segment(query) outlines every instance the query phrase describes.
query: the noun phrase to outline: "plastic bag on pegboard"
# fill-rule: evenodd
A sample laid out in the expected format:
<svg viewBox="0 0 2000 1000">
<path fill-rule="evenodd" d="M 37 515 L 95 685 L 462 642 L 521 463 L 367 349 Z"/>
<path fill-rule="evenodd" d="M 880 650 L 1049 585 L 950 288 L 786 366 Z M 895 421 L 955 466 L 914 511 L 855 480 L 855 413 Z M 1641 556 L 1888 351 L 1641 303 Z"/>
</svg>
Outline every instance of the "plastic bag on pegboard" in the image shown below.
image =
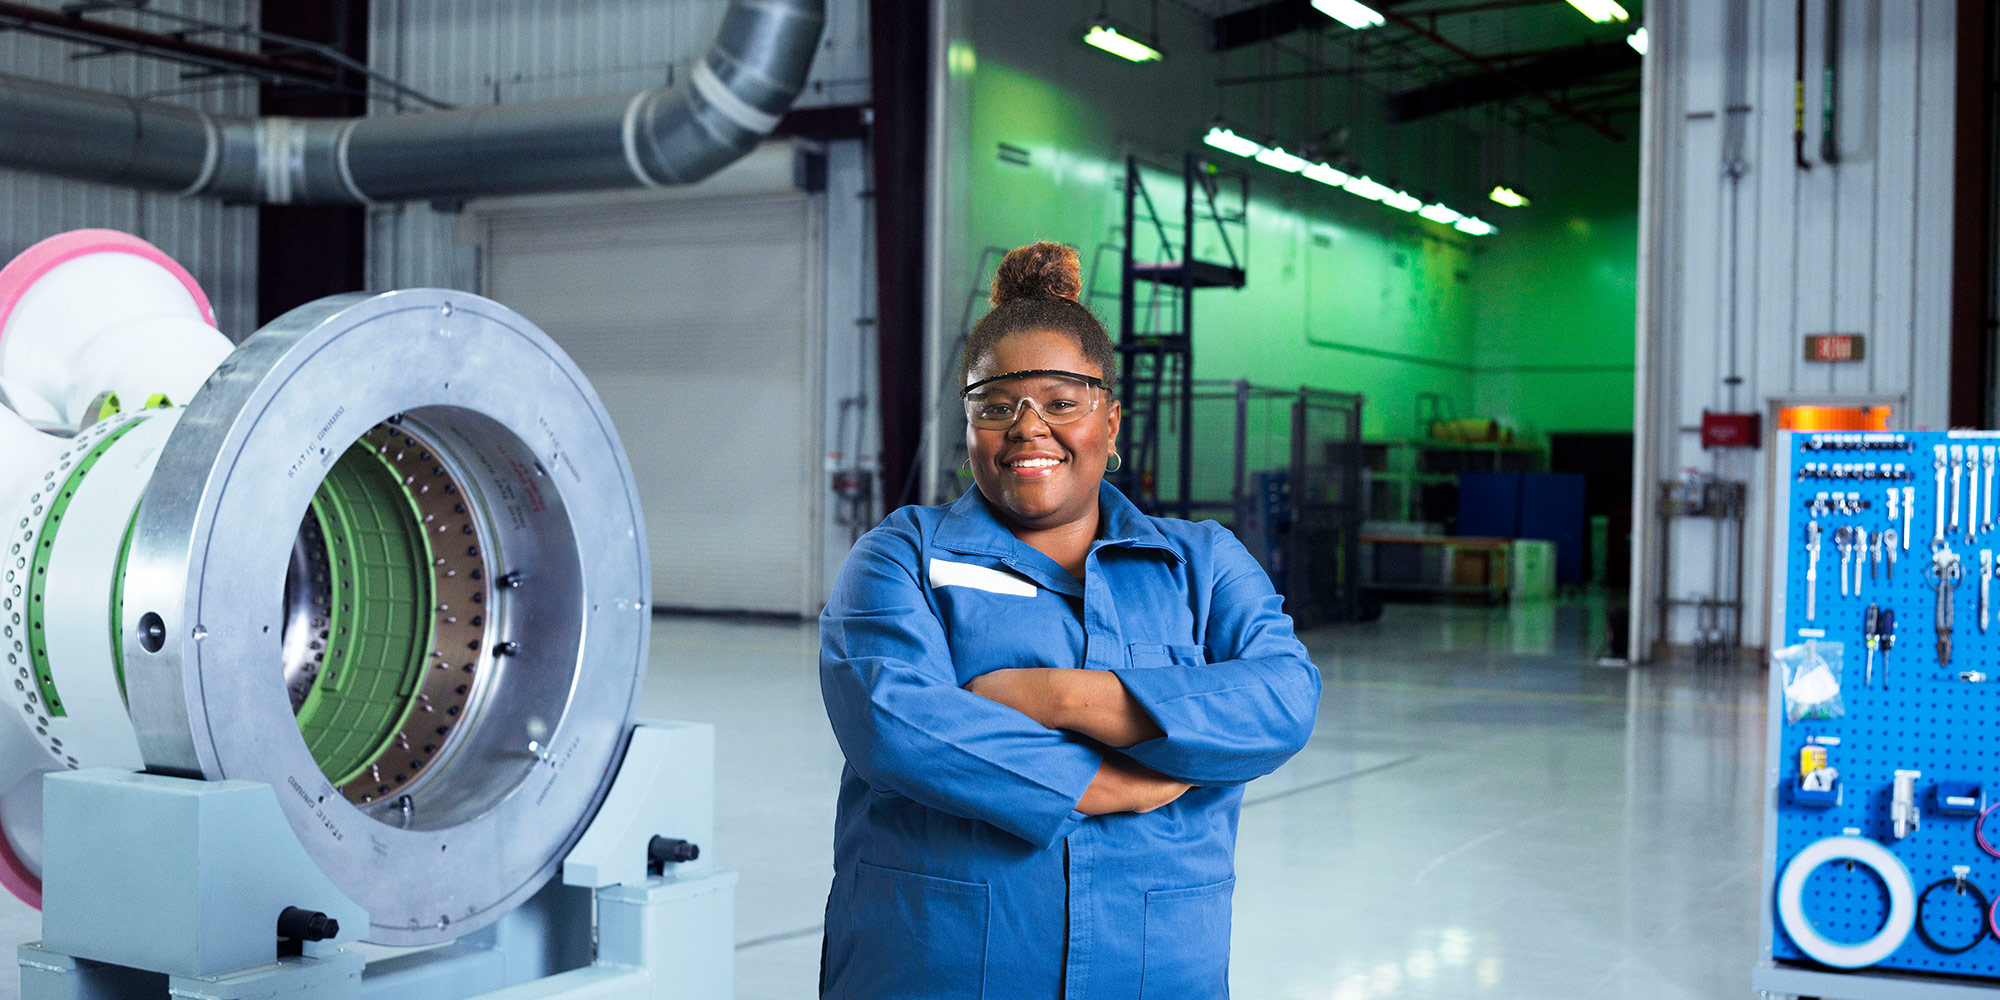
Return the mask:
<svg viewBox="0 0 2000 1000">
<path fill-rule="evenodd" d="M 1774 667 L 1781 671 L 1787 722 L 1795 723 L 1802 720 L 1839 718 L 1845 714 L 1841 695 L 1843 643 L 1809 640 L 1804 643 L 1781 648 L 1773 654 Z"/>
</svg>

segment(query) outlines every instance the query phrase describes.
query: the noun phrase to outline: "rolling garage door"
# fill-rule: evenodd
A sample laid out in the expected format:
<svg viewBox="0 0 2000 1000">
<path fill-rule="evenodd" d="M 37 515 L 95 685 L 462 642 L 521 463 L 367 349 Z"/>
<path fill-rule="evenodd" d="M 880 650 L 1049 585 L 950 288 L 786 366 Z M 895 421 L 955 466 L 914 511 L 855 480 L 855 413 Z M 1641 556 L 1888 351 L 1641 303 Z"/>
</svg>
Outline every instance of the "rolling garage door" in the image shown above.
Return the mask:
<svg viewBox="0 0 2000 1000">
<path fill-rule="evenodd" d="M 726 198 L 617 199 L 558 207 L 481 209 L 478 217 L 486 293 L 537 322 L 570 353 L 601 394 L 632 459 L 649 528 L 655 607 L 812 615 L 819 608 L 819 487 L 821 312 L 823 268 L 821 208 L 812 194 L 787 192 Z"/>
</svg>

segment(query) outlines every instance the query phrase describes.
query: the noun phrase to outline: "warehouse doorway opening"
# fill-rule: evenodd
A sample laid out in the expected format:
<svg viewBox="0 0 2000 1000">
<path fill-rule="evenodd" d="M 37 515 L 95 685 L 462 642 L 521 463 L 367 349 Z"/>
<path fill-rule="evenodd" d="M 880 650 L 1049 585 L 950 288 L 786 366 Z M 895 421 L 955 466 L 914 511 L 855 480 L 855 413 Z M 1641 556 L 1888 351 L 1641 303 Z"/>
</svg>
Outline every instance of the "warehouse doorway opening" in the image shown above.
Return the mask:
<svg viewBox="0 0 2000 1000">
<path fill-rule="evenodd" d="M 1605 589 L 1621 594 L 1630 587 L 1634 442 L 1632 433 L 1558 433 L 1549 435 L 1551 472 L 1583 475 L 1585 531 L 1584 562 L 1584 583 L 1594 589 Z"/>
</svg>

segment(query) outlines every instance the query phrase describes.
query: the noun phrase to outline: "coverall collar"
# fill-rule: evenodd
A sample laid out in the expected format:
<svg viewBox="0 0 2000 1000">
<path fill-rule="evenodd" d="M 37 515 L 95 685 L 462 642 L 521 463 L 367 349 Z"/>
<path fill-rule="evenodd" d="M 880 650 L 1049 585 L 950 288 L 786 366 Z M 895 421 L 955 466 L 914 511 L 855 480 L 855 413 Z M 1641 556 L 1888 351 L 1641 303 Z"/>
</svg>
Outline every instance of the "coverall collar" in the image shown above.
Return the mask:
<svg viewBox="0 0 2000 1000">
<path fill-rule="evenodd" d="M 955 552 L 990 556 L 1012 565 L 1023 562 L 1039 562 L 1047 559 L 1018 541 L 976 487 L 951 504 L 932 537 L 935 545 Z M 1108 546 L 1154 549 L 1179 562 L 1185 558 L 1150 519 L 1108 481 L 1100 485 L 1100 537 L 1092 544 L 1092 551 Z"/>
</svg>

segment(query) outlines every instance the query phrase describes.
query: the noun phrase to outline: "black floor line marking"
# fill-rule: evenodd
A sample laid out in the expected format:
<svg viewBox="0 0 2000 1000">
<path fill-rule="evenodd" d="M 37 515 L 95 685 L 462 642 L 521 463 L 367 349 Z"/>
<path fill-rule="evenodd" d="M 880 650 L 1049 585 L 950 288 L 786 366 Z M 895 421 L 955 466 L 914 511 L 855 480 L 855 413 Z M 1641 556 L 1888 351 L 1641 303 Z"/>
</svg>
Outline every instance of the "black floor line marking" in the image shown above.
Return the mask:
<svg viewBox="0 0 2000 1000">
<path fill-rule="evenodd" d="M 1410 755 L 1394 760 L 1304 785 L 1252 798 L 1246 798 L 1242 804 L 1245 808 L 1358 778 L 1409 763 L 1419 759 L 1421 755 Z"/>
<path fill-rule="evenodd" d="M 816 924 L 809 927 L 764 936 L 738 943 L 735 948 L 738 952 L 765 945 L 802 938 L 823 932 L 823 924 Z"/>
</svg>

